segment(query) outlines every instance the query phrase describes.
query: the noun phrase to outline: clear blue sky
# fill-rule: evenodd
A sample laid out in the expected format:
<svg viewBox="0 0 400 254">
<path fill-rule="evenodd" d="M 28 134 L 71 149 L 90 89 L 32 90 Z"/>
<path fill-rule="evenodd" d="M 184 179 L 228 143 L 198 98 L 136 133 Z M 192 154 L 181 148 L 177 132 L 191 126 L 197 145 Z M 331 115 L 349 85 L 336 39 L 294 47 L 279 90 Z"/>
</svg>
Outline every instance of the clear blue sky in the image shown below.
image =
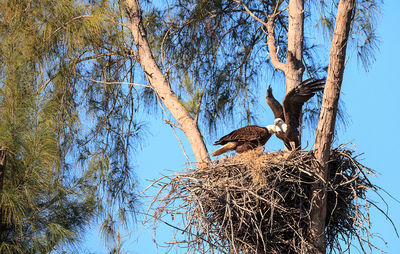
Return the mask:
<svg viewBox="0 0 400 254">
<path fill-rule="evenodd" d="M 387 0 L 382 10 L 383 16 L 378 29 L 378 35 L 381 41 L 380 49 L 376 56 L 377 60 L 371 67 L 369 72 L 365 72 L 361 66 L 357 66 L 357 61 L 353 54 L 346 66 L 342 92 L 342 98 L 345 102 L 350 121 L 347 127 L 340 130 L 338 138 L 338 144 L 353 142 L 358 153 L 362 153 L 363 164 L 380 172 L 373 181 L 396 198 L 400 200 L 400 172 L 398 163 L 400 159 L 400 132 L 400 105 L 400 84 L 398 75 L 400 71 L 399 61 L 400 55 L 398 46 L 400 39 L 400 29 L 397 23 L 399 19 L 400 1 Z M 149 125 L 151 129 L 144 148 L 135 155 L 136 171 L 140 190 L 144 188 L 150 183 L 146 179 L 158 178 L 163 174 L 168 174 L 165 170 L 180 171 L 184 168 L 186 160 L 181 148 L 170 127 L 155 119 L 151 119 Z M 142 226 L 139 222 L 133 229 L 131 233 L 125 235 L 123 249 L 127 253 L 166 253 L 166 249 L 159 248 L 153 243 L 154 233 L 151 225 Z M 375 243 L 387 253 L 400 253 L 400 240 L 396 235 L 390 223 L 382 216 L 373 209 L 371 220 L 373 224 L 372 232 L 378 233 L 387 242 L 386 246 L 377 237 Z M 87 242 L 82 245 L 81 253 L 107 253 L 94 226 L 87 237 Z M 384 194 L 385 199 L 389 206 L 389 214 L 397 226 L 400 227 L 400 204 Z M 167 227 L 161 227 L 157 232 L 156 240 L 162 245 L 166 241 L 172 241 L 171 232 Z M 272 140 L 267 145 L 273 149 L 279 149 L 281 145 L 278 140 Z M 184 136 L 180 135 L 188 154 L 192 153 L 190 148 Z M 264 125 L 271 123 L 260 118 L 257 124 Z M 215 148 L 208 139 L 208 150 L 212 152 Z M 273 119 L 265 105 L 266 119 Z M 186 253 L 181 250 L 174 250 L 170 253 Z M 381 202 L 379 207 L 386 209 L 385 204 Z M 227 127 L 227 132 L 238 126 Z M 264 90 L 260 95 L 265 95 Z"/>
</svg>

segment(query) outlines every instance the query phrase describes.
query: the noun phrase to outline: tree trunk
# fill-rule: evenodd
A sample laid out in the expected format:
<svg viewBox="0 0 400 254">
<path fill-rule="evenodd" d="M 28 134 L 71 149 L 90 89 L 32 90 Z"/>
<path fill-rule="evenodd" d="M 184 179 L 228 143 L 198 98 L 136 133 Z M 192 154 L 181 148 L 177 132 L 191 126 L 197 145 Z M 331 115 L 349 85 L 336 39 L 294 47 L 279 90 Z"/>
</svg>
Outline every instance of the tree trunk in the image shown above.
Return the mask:
<svg viewBox="0 0 400 254">
<path fill-rule="evenodd" d="M 287 35 L 288 45 L 286 65 L 285 75 L 286 81 L 286 93 L 287 93 L 302 82 L 302 78 L 304 70 L 304 66 L 302 62 L 303 58 L 304 25 L 304 0 L 289 0 L 288 13 L 289 14 L 288 21 L 288 30 Z"/>
<path fill-rule="evenodd" d="M 142 14 L 138 0 L 126 0 L 126 8 L 129 20 L 129 27 L 134 39 L 137 49 L 137 58 L 149 82 L 151 87 L 156 93 L 165 106 L 167 108 L 178 123 L 181 129 L 187 137 L 191 145 L 196 159 L 198 163 L 209 162 L 210 160 L 209 155 L 202 136 L 195 119 L 193 119 L 181 103 L 180 103 L 178 98 L 171 88 L 170 84 L 158 66 L 153 56 L 148 42 L 145 28 L 142 21 Z"/>
<path fill-rule="evenodd" d="M 304 0 L 290 0 L 288 7 L 288 29 L 287 36 L 288 44 L 285 75 L 286 83 L 286 94 L 301 83 L 302 81 L 304 70 L 304 66 L 302 62 L 303 58 L 304 25 Z M 300 144 L 301 144 L 301 134 L 299 130 L 302 122 L 302 114 L 300 114 L 298 122 L 300 126 L 294 126 L 294 123 L 287 123 L 294 127 L 288 130 L 292 133 L 287 133 L 287 136 L 297 136 Z M 292 150 L 297 149 L 295 142 L 290 142 L 291 147 Z M 287 147 L 285 145 L 285 151 L 287 151 Z"/>
<path fill-rule="evenodd" d="M 346 52 L 347 42 L 350 30 L 350 26 L 352 21 L 352 15 L 355 4 L 355 0 L 340 0 L 338 8 L 335 27 L 331 45 L 329 65 L 320 116 L 316 132 L 315 147 L 315 155 L 321 166 L 317 173 L 326 181 L 328 174 L 327 162 L 329 159 L 334 132 L 339 98 L 345 65 Z M 315 197 L 311 214 L 311 219 L 312 223 L 310 231 L 310 239 L 315 248 L 321 253 L 325 253 L 326 247 L 325 231 L 326 209 L 326 197 L 325 189 L 321 186 L 314 186 L 313 194 Z"/>
</svg>

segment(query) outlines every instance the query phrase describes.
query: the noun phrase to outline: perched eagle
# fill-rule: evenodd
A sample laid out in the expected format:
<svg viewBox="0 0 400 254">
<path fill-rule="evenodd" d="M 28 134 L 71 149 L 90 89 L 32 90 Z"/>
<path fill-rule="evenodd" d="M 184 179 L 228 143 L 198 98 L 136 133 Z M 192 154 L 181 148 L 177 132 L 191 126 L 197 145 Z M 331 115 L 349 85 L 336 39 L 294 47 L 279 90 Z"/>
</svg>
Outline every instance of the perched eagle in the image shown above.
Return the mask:
<svg viewBox="0 0 400 254">
<path fill-rule="evenodd" d="M 300 118 L 302 110 L 302 106 L 317 92 L 322 90 L 325 83 L 325 79 L 321 79 L 315 80 L 312 78 L 304 81 L 287 93 L 283 100 L 283 106 L 273 97 L 271 85 L 267 90 L 266 101 L 273 112 L 275 119 L 275 126 L 277 121 L 281 122 L 279 125 L 284 127 L 276 131 L 275 135 L 283 141 L 287 149 L 292 150 L 298 149 L 301 146 L 300 141 L 299 126 L 300 128 Z"/>
<path fill-rule="evenodd" d="M 276 126 L 274 125 L 270 125 L 263 127 L 252 125 L 250 126 L 246 126 L 233 131 L 230 133 L 224 136 L 214 143 L 214 145 L 223 145 L 222 147 L 212 153 L 213 156 L 217 156 L 234 149 L 237 153 L 242 153 L 255 148 L 259 146 L 263 146 L 275 132 Z"/>
</svg>

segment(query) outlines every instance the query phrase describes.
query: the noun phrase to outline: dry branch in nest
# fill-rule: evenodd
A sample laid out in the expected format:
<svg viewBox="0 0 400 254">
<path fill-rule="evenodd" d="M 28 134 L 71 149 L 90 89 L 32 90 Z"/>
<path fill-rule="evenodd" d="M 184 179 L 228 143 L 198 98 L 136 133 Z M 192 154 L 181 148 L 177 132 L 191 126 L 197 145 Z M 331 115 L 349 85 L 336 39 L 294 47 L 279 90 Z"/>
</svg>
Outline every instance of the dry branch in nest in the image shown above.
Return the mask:
<svg viewBox="0 0 400 254">
<path fill-rule="evenodd" d="M 377 205 L 366 196 L 368 190 L 376 191 L 380 189 L 369 181 L 367 176 L 373 175 L 372 170 L 360 164 L 349 150 L 339 147 L 331 152 L 329 181 L 326 183 L 314 173 L 319 165 L 311 151 L 300 151 L 293 153 L 276 152 L 264 154 L 260 149 L 241 154 L 234 157 L 216 161 L 207 167 L 185 173 L 166 176 L 154 182 L 153 186 L 158 185 L 160 189 L 153 201 L 148 213 L 155 221 L 162 221 L 173 227 L 180 234 L 174 234 L 174 241 L 169 243 L 187 249 L 188 253 L 192 251 L 203 253 L 310 253 L 310 247 L 307 240 L 312 200 L 311 193 L 312 186 L 319 184 L 328 190 L 326 227 L 327 251 L 342 252 L 343 242 L 350 246 L 355 240 L 364 252 L 376 247 L 370 242 L 372 235 L 369 231 L 370 225 L 369 207 Z"/>
</svg>

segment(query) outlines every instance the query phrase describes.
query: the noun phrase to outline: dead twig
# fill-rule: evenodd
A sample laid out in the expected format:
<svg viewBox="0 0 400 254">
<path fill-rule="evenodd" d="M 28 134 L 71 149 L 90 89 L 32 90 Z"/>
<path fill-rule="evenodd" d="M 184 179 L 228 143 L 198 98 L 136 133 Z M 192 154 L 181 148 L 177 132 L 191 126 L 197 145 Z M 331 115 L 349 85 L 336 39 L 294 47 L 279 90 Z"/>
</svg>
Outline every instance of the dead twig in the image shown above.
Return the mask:
<svg viewBox="0 0 400 254">
<path fill-rule="evenodd" d="M 183 239 L 179 239 L 178 235 L 174 235 L 174 239 L 169 244 L 185 248 L 187 252 L 214 253 L 312 253 L 312 247 L 308 242 L 308 229 L 311 222 L 312 186 L 318 183 L 326 189 L 327 201 L 326 235 L 328 250 L 340 253 L 352 244 L 355 238 L 362 252 L 367 253 L 368 249 L 378 249 L 371 240 L 375 235 L 369 232 L 370 226 L 369 207 L 374 207 L 392 222 L 387 213 L 367 197 L 367 190 L 376 192 L 380 190 L 367 178 L 374 174 L 373 170 L 367 168 L 358 162 L 349 150 L 340 147 L 331 152 L 329 167 L 329 181 L 325 182 L 314 173 L 319 165 L 311 151 L 299 151 L 289 156 L 282 152 L 265 154 L 261 151 L 253 151 L 217 161 L 205 167 L 180 174 L 174 174 L 156 181 L 160 188 L 151 204 L 151 209 L 147 212 L 148 216 L 167 224 L 173 225 L 175 230 L 179 227 L 167 221 L 165 215 L 172 215 L 174 223 L 180 220 L 179 230 Z"/>
</svg>

